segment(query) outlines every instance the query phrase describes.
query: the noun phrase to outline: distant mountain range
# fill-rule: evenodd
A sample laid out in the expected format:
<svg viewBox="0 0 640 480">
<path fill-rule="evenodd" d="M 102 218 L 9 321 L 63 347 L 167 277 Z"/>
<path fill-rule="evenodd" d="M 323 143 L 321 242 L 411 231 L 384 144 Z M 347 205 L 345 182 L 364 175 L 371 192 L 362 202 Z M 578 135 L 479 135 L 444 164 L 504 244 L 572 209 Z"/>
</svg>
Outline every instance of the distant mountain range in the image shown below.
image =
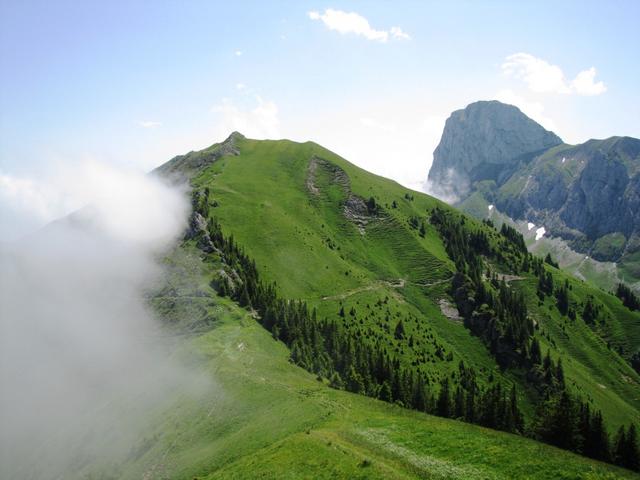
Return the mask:
<svg viewBox="0 0 640 480">
<path fill-rule="evenodd" d="M 579 145 L 568 145 L 552 132 L 548 131 L 522 113 L 518 108 L 495 101 L 480 101 L 452 113 L 445 126 L 441 140 L 434 153 L 434 162 L 429 174 L 429 180 L 435 192 L 466 210 L 479 214 L 478 201 L 484 201 L 512 218 L 543 226 L 547 234 L 564 239 L 571 248 L 597 260 L 617 262 L 622 277 L 631 282 L 640 280 L 640 140 L 629 137 L 613 137 L 603 140 L 591 140 Z"/>
</svg>

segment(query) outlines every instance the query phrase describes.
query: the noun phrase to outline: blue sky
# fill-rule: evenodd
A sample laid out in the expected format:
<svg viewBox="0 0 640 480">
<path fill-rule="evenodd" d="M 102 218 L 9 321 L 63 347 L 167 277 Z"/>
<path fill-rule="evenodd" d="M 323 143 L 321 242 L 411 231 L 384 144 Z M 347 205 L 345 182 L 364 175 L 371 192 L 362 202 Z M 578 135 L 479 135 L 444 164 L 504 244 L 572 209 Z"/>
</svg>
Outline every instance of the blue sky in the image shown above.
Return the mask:
<svg viewBox="0 0 640 480">
<path fill-rule="evenodd" d="M 66 212 L 86 200 L 67 191 L 69 183 L 58 178 L 73 165 L 90 160 L 123 169 L 148 170 L 175 155 L 223 140 L 233 128 L 255 138 L 286 138 L 317 141 L 363 167 L 417 189 L 423 185 L 444 121 L 450 112 L 476 100 L 497 98 L 514 104 L 571 143 L 615 135 L 640 136 L 640 2 L 598 2 L 477 2 L 268 2 L 0 1 L 0 217 L 0 239 L 6 239 Z"/>
</svg>

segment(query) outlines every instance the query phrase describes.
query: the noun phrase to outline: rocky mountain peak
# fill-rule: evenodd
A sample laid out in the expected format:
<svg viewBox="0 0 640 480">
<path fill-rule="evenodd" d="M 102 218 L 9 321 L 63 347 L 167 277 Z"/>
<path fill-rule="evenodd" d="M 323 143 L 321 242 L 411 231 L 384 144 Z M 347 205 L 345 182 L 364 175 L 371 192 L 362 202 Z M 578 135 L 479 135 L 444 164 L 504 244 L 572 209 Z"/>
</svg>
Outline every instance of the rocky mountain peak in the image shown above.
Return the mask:
<svg viewBox="0 0 640 480">
<path fill-rule="evenodd" d="M 192 151 L 184 155 L 177 156 L 154 170 L 154 173 L 179 184 L 191 178 L 208 166 L 222 157 L 227 156 L 237 156 L 240 152 L 238 146 L 238 142 L 246 138 L 241 133 L 234 131 L 222 143 L 217 143 L 205 149 L 198 151 Z"/>
<path fill-rule="evenodd" d="M 483 180 L 492 180 L 498 183 L 506 178 L 520 165 L 529 161 L 537 153 L 562 143 L 561 139 L 552 132 L 548 131 L 520 111 L 517 107 L 496 101 L 478 101 L 452 113 L 446 122 L 441 140 L 434 153 L 434 160 L 429 175 L 429 180 L 436 193 L 458 198 L 467 193 L 475 182 Z"/>
</svg>

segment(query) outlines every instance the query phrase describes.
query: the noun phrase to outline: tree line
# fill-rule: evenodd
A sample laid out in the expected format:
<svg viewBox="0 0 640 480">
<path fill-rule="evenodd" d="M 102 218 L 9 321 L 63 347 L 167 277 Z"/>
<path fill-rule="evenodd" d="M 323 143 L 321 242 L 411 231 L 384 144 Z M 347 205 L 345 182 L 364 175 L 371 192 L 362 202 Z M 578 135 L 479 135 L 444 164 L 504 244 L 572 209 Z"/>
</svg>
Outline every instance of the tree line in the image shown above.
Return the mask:
<svg viewBox="0 0 640 480">
<path fill-rule="evenodd" d="M 460 362 L 457 372 L 436 382 L 432 382 L 415 365 L 404 365 L 384 346 L 361 341 L 355 333 L 345 328 L 343 322 L 330 318 L 318 318 L 317 312 L 302 301 L 284 299 L 278 294 L 276 283 L 263 283 L 254 262 L 232 236 L 225 236 L 216 218 L 209 218 L 206 230 L 198 235 L 208 237 L 205 243 L 196 238 L 198 244 L 206 244 L 210 241 L 225 265 L 224 274 L 216 276 L 211 285 L 221 295 L 230 297 L 240 305 L 258 313 L 259 322 L 277 339 L 289 346 L 292 361 L 326 381 L 333 387 L 365 395 L 431 414 L 457 419 L 515 433 L 524 433 L 523 416 L 518 406 L 515 385 L 508 389 L 499 384 L 483 387 L 478 383 L 474 369 Z M 194 211 L 204 216 L 209 193 L 205 191 L 193 195 Z M 343 309 L 336 316 L 346 315 Z M 402 336 L 402 331 L 393 334 Z"/>
<path fill-rule="evenodd" d="M 615 293 L 618 298 L 620 298 L 624 306 L 631 310 L 640 310 L 640 300 L 636 294 L 632 291 L 630 287 L 620 282 L 617 286 Z"/>
<path fill-rule="evenodd" d="M 519 269 L 543 271 L 542 261 L 527 252 L 524 242 L 513 242 L 514 232 L 503 228 L 502 235 L 506 240 L 499 254 L 493 249 L 485 231 L 464 228 L 464 217 L 457 221 L 441 210 L 435 209 L 430 219 L 444 238 L 448 254 L 456 264 L 456 273 L 452 282 L 452 293 L 468 327 L 484 339 L 500 365 L 526 367 L 527 379 L 539 392 L 541 404 L 531 425 L 526 425 L 518 404 L 516 386 L 506 388 L 499 383 L 483 386 L 478 383 L 475 370 L 460 361 L 458 371 L 434 384 L 414 365 L 404 365 L 383 346 L 362 341 L 336 318 L 321 318 L 303 301 L 283 299 L 274 283 L 268 284 L 261 280 L 255 263 L 231 235 L 226 236 L 216 218 L 208 218 L 206 230 L 197 234 L 198 246 L 211 244 L 225 266 L 223 273 L 212 279 L 212 286 L 221 295 L 230 297 L 240 305 L 258 313 L 259 322 L 277 339 L 289 346 L 292 361 L 335 388 L 343 389 L 439 416 L 458 419 L 496 429 L 526 435 L 588 456 L 634 469 L 638 468 L 638 452 L 635 426 L 621 429 L 611 444 L 601 412 L 591 410 L 589 405 L 566 391 L 561 360 L 554 362 L 548 351 L 543 358 L 522 295 L 509 288 L 504 281 L 485 271 L 482 255 L 498 257 L 501 261 L 519 259 Z M 207 218 L 209 211 L 209 190 L 194 192 L 192 203 L 195 212 Z"/>
<path fill-rule="evenodd" d="M 509 392 L 499 384 L 484 389 L 478 383 L 473 369 L 460 364 L 457 376 L 444 378 L 437 384 L 431 384 L 426 376 L 415 366 L 404 366 L 386 348 L 362 341 L 335 319 L 319 318 L 315 309 L 310 309 L 305 302 L 279 297 L 275 283 L 266 284 L 260 280 L 255 264 L 231 236 L 224 236 L 217 220 L 211 219 L 208 226 L 208 233 L 230 273 L 215 279 L 211 284 L 221 295 L 230 297 L 242 306 L 256 311 L 259 315 L 259 321 L 273 336 L 288 346 L 294 363 L 317 375 L 319 379 L 327 379 L 330 386 L 369 396 L 435 415 L 458 419 L 496 429 L 522 434 L 523 418 L 518 406 L 515 386 Z"/>
<path fill-rule="evenodd" d="M 512 273 L 529 272 L 538 277 L 537 293 L 541 300 L 548 296 L 555 296 L 558 309 L 562 314 L 574 319 L 576 314 L 569 301 L 569 282 L 554 288 L 553 276 L 543 265 L 558 266 L 549 255 L 543 260 L 528 253 L 523 236 L 513 228 L 503 224 L 496 247 L 492 247 L 484 230 L 467 227 L 464 217 L 446 211 L 437 207 L 431 213 L 430 221 L 436 227 L 444 241 L 447 252 L 456 265 L 456 273 L 452 281 L 451 293 L 468 329 L 483 339 L 498 363 L 504 368 L 515 367 L 526 372 L 525 379 L 536 390 L 539 402 L 534 419 L 526 430 L 527 435 L 544 442 L 594 458 L 638 470 L 639 456 L 635 425 L 621 427 L 614 439 L 610 441 L 602 413 L 591 409 L 588 403 L 567 390 L 561 359 L 554 362 L 549 351 L 542 357 L 539 341 L 535 336 L 533 322 L 529 319 L 524 296 L 486 269 L 483 257 L 490 258 Z M 599 306 L 590 297 L 585 304 L 583 313 L 586 322 L 595 321 L 599 313 Z M 485 225 L 494 227 L 488 220 Z"/>
</svg>

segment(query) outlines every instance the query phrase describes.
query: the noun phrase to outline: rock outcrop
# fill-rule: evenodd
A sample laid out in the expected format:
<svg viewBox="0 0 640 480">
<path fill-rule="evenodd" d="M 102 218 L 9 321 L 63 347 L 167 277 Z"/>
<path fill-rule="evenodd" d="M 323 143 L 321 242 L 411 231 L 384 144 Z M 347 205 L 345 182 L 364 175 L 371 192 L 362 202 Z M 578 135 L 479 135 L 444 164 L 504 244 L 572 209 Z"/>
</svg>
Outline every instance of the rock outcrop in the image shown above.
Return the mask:
<svg viewBox="0 0 640 480">
<path fill-rule="evenodd" d="M 177 183 L 181 183 L 193 177 L 223 156 L 235 156 L 239 155 L 239 150 L 237 146 L 237 142 L 245 138 L 240 132 L 233 132 L 227 139 L 220 143 L 215 144 L 201 151 L 192 151 L 184 155 L 180 155 L 173 158 L 151 172 Z"/>
<path fill-rule="evenodd" d="M 449 196 L 462 197 L 472 189 L 475 182 L 482 180 L 492 180 L 499 183 L 509 177 L 520 165 L 529 161 L 537 153 L 562 143 L 561 139 L 553 133 L 546 130 L 521 112 L 518 108 L 495 101 L 479 101 L 468 106 L 464 109 L 453 112 L 446 122 L 442 138 L 434 153 L 434 160 L 429 175 L 429 180 L 434 188 Z"/>
<path fill-rule="evenodd" d="M 509 180 L 496 189 L 494 201 L 498 208 L 514 218 L 527 220 L 537 224 L 543 224 L 551 234 L 567 239 L 577 250 L 588 252 L 598 260 L 617 260 L 632 245 L 637 244 L 640 231 L 640 140 L 628 137 L 614 137 L 604 140 L 590 140 L 584 144 L 553 149 L 536 158 L 527 168 L 514 173 Z"/>
</svg>

